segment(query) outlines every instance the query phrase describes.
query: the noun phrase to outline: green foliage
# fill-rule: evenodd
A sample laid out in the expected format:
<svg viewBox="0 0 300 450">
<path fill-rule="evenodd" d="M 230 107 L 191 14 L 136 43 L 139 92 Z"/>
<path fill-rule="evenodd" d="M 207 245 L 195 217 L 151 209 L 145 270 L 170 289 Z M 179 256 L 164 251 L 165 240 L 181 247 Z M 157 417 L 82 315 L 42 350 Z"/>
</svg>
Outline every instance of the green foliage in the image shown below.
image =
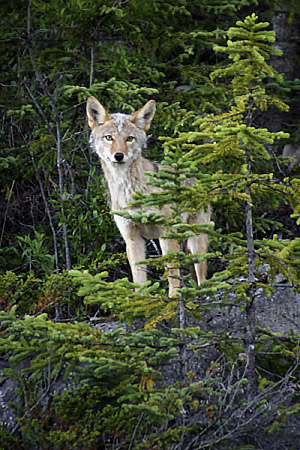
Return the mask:
<svg viewBox="0 0 300 450">
<path fill-rule="evenodd" d="M 166 1 L 94 2 L 87 0 L 34 2 L 3 5 L 1 47 L 3 58 L 0 99 L 4 109 L 0 160 L 2 203 L 5 219 L 1 222 L 0 349 L 8 360 L 4 378 L 14 381 L 20 397 L 14 406 L 16 421 L 13 437 L 6 429 L 0 430 L 0 448 L 115 449 L 228 448 L 242 436 L 257 433 L 257 423 L 271 434 L 292 414 L 298 413 L 299 405 L 283 406 L 293 388 L 293 367 L 297 364 L 299 337 L 292 335 L 287 338 L 259 329 L 256 342 L 259 389 L 253 398 L 245 399 L 249 362 L 243 339 L 221 329 L 213 333 L 199 327 L 205 312 L 227 314 L 222 310 L 229 305 L 248 312 L 248 300 L 253 286 L 271 294 L 278 272 L 296 289 L 299 285 L 299 238 L 293 239 L 282 217 L 273 220 L 273 211 L 291 202 L 295 220 L 299 215 L 299 178 L 284 178 L 276 172 L 267 147 L 288 135 L 256 127 L 267 108 L 288 109 L 277 93 L 295 92 L 298 85 L 280 85 L 282 78 L 268 63 L 270 56 L 279 53 L 272 44 L 275 38 L 268 24 L 251 15 L 236 22 L 240 10 L 258 2 L 248 1 Z M 149 182 L 163 191 L 146 196 L 137 191 L 134 206 L 142 208 L 131 220 L 169 226 L 166 236 L 179 242 L 180 251 L 147 261 L 162 275 L 164 264 L 171 263 L 180 269 L 180 294 L 172 300 L 167 297 L 166 274 L 140 287 L 130 282 L 124 269 L 124 249 L 118 239 L 108 208 L 98 160 L 87 148 L 88 135 L 84 122 L 84 101 L 93 94 L 111 111 L 133 112 L 152 96 L 159 102 L 146 155 L 165 164 L 158 172 L 149 176 Z M 249 281 L 249 258 L 244 205 L 252 206 L 255 259 L 255 282 Z M 203 255 L 186 255 L 183 247 L 185 239 L 201 232 L 210 236 L 210 252 Z M 213 205 L 215 223 L 201 224 L 182 223 L 181 215 L 207 208 Z M 188 266 L 208 258 L 210 278 L 197 287 L 187 270 Z M 162 210 L 165 204 L 171 207 L 172 214 L 166 219 Z M 54 392 L 59 382 L 69 388 L 64 392 Z M 164 135 L 163 149 L 155 136 Z M 278 230 L 286 234 L 283 240 L 276 235 Z M 214 361 L 206 361 L 211 348 Z M 143 208 L 154 207 L 150 216 Z"/>
<path fill-rule="evenodd" d="M 284 335 L 278 332 L 275 333 L 268 329 L 263 329 L 258 327 L 258 332 L 257 355 L 259 363 L 263 370 L 270 373 L 275 373 L 282 376 L 290 370 L 298 359 L 298 336 L 295 336 L 292 329 L 289 334 Z M 271 383 L 274 381 L 267 378 L 261 377 L 260 382 L 260 389 L 263 389 L 267 383 Z M 277 358 L 273 356 L 277 354 Z"/>
<path fill-rule="evenodd" d="M 226 77 L 228 76 L 233 77 L 232 83 L 236 102 L 240 102 L 240 96 L 244 96 L 245 92 L 249 87 L 259 83 L 259 78 L 261 79 L 268 76 L 282 82 L 282 76 L 277 73 L 267 62 L 271 54 L 282 55 L 281 51 L 268 44 L 275 41 L 275 36 L 274 31 L 267 31 L 266 29 L 270 24 L 267 22 L 256 23 L 258 18 L 254 13 L 243 21 L 236 21 L 236 27 L 230 27 L 227 33 L 228 36 L 227 47 L 219 46 L 214 47 L 215 51 L 228 53 L 229 58 L 233 60 L 230 66 L 212 72 L 211 76 L 212 80 L 219 76 Z M 265 99 L 260 99 L 260 91 L 254 91 L 253 96 L 254 104 L 258 104 L 260 108 L 265 109 Z"/>
<path fill-rule="evenodd" d="M 57 216 L 59 220 L 59 225 L 65 224 L 69 231 L 68 236 L 71 248 L 71 255 L 73 263 L 85 267 L 97 261 L 102 260 L 105 254 L 112 237 L 112 230 L 115 230 L 112 225 L 106 197 L 106 193 L 102 177 L 97 172 L 96 167 L 92 167 L 90 173 L 86 173 L 88 182 L 85 188 L 75 192 L 73 196 L 67 192 L 63 193 L 64 214 L 59 210 L 60 202 L 56 196 L 50 201 L 57 209 Z"/>
<path fill-rule="evenodd" d="M 11 432 L 3 425 L 1 425 L 0 428 L 0 441 L 1 449 L 6 450 L 10 450 L 13 448 L 17 448 L 21 450 L 25 450 L 26 448 L 23 442 L 22 441 L 22 437 L 18 436 L 12 436 Z"/>
<path fill-rule="evenodd" d="M 19 278 L 14 272 L 8 271 L 5 275 L 1 277 L 0 284 L 0 291 L 1 305 L 2 309 L 6 309 L 14 302 L 11 299 L 12 296 L 16 286 L 18 284 Z"/>
<path fill-rule="evenodd" d="M 24 269 L 32 274 L 40 271 L 48 275 L 53 272 L 54 268 L 54 255 L 49 254 L 45 241 L 45 236 L 35 230 L 35 236 L 32 240 L 30 234 L 23 236 L 17 236 L 22 249 L 22 253 L 21 255 L 24 260 L 27 261 L 29 267 Z"/>
<path fill-rule="evenodd" d="M 57 314 L 62 319 L 68 319 L 81 316 L 84 312 L 80 298 L 76 294 L 78 286 L 67 272 L 56 274 L 51 274 L 48 278 L 44 279 L 38 278 L 33 275 L 23 277 L 8 270 L 0 279 L 0 302 L 2 311 L 9 311 L 13 306 L 20 318 L 27 313 L 40 313 L 47 312 L 53 319 Z"/>
<path fill-rule="evenodd" d="M 176 340 L 158 331 L 152 332 L 141 329 L 130 333 L 121 328 L 113 332 L 104 333 L 96 329 L 92 330 L 89 325 L 81 323 L 73 324 L 55 323 L 49 320 L 42 314 L 37 317 L 25 316 L 23 321 L 17 320 L 13 310 L 8 314 L 1 312 L 2 327 L 7 330 L 9 338 L 3 337 L 0 342 L 1 351 L 12 353 L 12 367 L 5 373 L 18 381 L 27 400 L 27 411 L 19 407 L 21 429 L 31 444 L 40 444 L 42 438 L 49 442 L 47 449 L 57 441 L 56 448 L 64 448 L 67 444 L 74 448 L 78 445 L 83 445 L 84 438 L 90 429 L 94 430 L 87 441 L 88 448 L 92 448 L 99 439 L 110 440 L 114 434 L 125 442 L 129 442 L 136 426 L 136 420 L 140 417 L 147 417 L 147 426 L 164 423 L 178 413 L 176 409 L 172 415 L 167 410 L 167 401 L 161 388 L 153 388 L 154 381 L 159 380 L 159 373 L 156 369 L 160 361 L 168 362 L 176 353 L 173 348 Z M 54 396 L 49 413 L 45 417 L 32 389 L 32 382 L 37 388 L 36 395 L 49 395 L 49 388 L 62 373 L 67 380 L 71 373 L 76 387 L 76 380 L 80 380 L 82 386 L 61 396 Z M 55 417 L 56 429 L 52 428 L 52 413 Z M 45 375 L 41 383 L 41 373 Z M 67 434 L 62 433 L 67 427 Z M 29 400 L 30 389 L 32 401 Z M 22 362 L 23 368 L 19 369 Z M 30 384 L 26 381 L 30 378 Z"/>
<path fill-rule="evenodd" d="M 108 275 L 106 271 L 93 276 L 87 271 L 82 272 L 73 270 L 69 273 L 82 285 L 77 294 L 84 297 L 86 305 L 100 305 L 101 311 L 107 314 L 117 314 L 120 319 L 132 323 L 133 320 L 138 319 L 152 318 L 159 313 L 163 315 L 166 314 L 170 316 L 173 310 L 176 309 L 177 303 L 169 303 L 167 296 L 163 296 L 163 292 L 158 291 L 158 283 L 153 284 L 149 283 L 140 287 L 131 282 L 126 279 L 118 279 L 112 282 L 105 281 Z M 138 288 L 137 292 L 133 293 L 133 288 Z M 148 300 L 147 308 L 144 307 Z"/>
<path fill-rule="evenodd" d="M 42 280 L 30 275 L 26 279 L 10 271 L 8 271 L 0 278 L 0 287 L 1 309 L 6 310 L 10 310 L 12 306 L 17 305 L 17 310 L 21 315 L 32 310 L 32 309 L 42 294 Z"/>
</svg>

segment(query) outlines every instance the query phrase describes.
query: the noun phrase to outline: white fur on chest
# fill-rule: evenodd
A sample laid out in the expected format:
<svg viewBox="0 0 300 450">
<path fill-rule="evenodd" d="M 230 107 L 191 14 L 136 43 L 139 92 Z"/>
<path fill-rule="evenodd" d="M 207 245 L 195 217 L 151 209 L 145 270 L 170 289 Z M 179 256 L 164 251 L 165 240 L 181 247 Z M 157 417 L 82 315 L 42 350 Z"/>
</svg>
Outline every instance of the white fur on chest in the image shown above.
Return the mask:
<svg viewBox="0 0 300 450">
<path fill-rule="evenodd" d="M 121 209 L 125 209 L 129 203 L 133 201 L 132 195 L 135 190 L 133 186 L 129 177 L 125 178 L 120 177 L 119 179 L 117 176 L 109 186 L 112 204 L 112 210 Z"/>
<path fill-rule="evenodd" d="M 129 209 L 128 203 L 133 202 L 133 198 L 132 195 L 137 189 L 141 189 L 142 185 L 142 179 L 137 178 L 132 176 L 132 170 L 130 171 L 128 167 L 124 165 L 119 165 L 115 164 L 108 167 L 104 167 L 105 174 L 109 189 L 110 193 L 112 210 L 118 210 Z"/>
</svg>

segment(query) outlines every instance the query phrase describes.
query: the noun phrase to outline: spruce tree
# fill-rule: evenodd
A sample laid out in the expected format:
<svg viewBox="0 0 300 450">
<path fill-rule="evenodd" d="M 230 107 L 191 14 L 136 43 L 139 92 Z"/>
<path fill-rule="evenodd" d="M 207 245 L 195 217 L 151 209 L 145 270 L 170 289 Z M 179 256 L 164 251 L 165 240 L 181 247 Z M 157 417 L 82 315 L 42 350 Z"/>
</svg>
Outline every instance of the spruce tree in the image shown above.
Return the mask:
<svg viewBox="0 0 300 450">
<path fill-rule="evenodd" d="M 211 73 L 212 81 L 218 77 L 231 78 L 233 101 L 231 109 L 226 113 L 201 117 L 194 122 L 198 130 L 181 135 L 176 139 L 169 139 L 167 143 L 171 146 L 174 142 L 188 149 L 187 157 L 193 163 L 205 163 L 211 174 L 209 195 L 213 204 L 222 200 L 226 210 L 226 205 L 240 211 L 240 205 L 244 203 L 244 225 L 240 225 L 244 232 L 236 235 L 230 233 L 219 237 L 221 242 L 226 241 L 231 253 L 223 255 L 228 261 L 224 276 L 230 284 L 230 291 L 235 293 L 240 300 L 244 302 L 246 314 L 245 352 L 247 357 L 248 396 L 254 396 L 257 387 L 255 371 L 255 299 L 258 286 L 263 287 L 268 293 L 271 286 L 262 280 L 260 269 L 264 263 L 269 263 L 269 273 L 277 271 L 286 274 L 287 260 L 278 259 L 278 245 L 282 248 L 288 245 L 285 241 L 279 244 L 275 234 L 270 243 L 254 238 L 259 235 L 255 227 L 253 212 L 259 211 L 259 203 L 268 201 L 274 206 L 279 205 L 280 201 L 286 201 L 285 196 L 287 189 L 283 183 L 275 179 L 272 173 L 265 173 L 270 157 L 265 145 L 273 143 L 277 140 L 288 136 L 282 132 L 272 133 L 267 130 L 255 127 L 255 118 L 272 105 L 287 111 L 287 106 L 265 88 L 265 82 L 273 77 L 279 83 L 283 78 L 268 63 L 271 53 L 280 53 L 270 45 L 275 41 L 274 31 L 267 31 L 269 23 L 259 23 L 257 16 L 253 14 L 229 29 L 227 46 L 215 46 L 215 51 L 227 53 L 232 63 Z M 262 233 L 265 225 L 256 217 L 257 226 Z M 214 282 L 213 276 L 207 284 Z M 205 140 L 207 144 L 199 144 Z"/>
</svg>

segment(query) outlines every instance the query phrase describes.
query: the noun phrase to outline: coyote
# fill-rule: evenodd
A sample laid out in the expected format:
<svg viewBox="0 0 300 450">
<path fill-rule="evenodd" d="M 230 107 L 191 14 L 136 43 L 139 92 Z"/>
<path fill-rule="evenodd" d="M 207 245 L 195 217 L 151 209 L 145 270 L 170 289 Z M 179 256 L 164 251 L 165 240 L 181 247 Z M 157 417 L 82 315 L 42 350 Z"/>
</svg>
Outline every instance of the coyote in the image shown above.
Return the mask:
<svg viewBox="0 0 300 450">
<path fill-rule="evenodd" d="M 145 194 L 161 190 L 148 184 L 147 183 L 147 172 L 157 172 L 159 166 L 142 156 L 142 149 L 146 147 L 146 133 L 155 114 L 156 104 L 154 100 L 148 101 L 142 108 L 130 115 L 118 113 L 110 115 L 95 97 L 90 97 L 87 102 L 87 110 L 88 124 L 91 129 L 90 144 L 99 157 L 109 189 L 112 211 L 125 210 L 132 213 L 138 208 L 127 205 L 134 200 L 132 195 L 137 189 Z M 146 258 L 145 239 L 159 239 L 163 256 L 167 254 L 168 250 L 178 251 L 178 241 L 164 238 L 166 227 L 136 223 L 115 213 L 114 218 L 121 234 L 126 244 L 126 251 L 132 273 L 133 281 L 142 285 L 147 282 L 146 264 L 136 264 Z M 207 234 L 202 234 L 187 239 L 187 249 L 192 253 L 206 253 L 208 243 Z M 169 296 L 174 297 L 180 284 L 179 271 L 170 264 L 167 263 L 169 288 Z M 210 208 L 206 211 L 200 211 L 194 216 L 184 217 L 188 223 L 204 223 L 210 221 Z M 195 264 L 195 272 L 198 284 L 205 280 L 207 270 L 206 259 L 202 262 Z M 162 210 L 166 215 L 170 214 L 170 208 L 166 205 Z"/>
</svg>

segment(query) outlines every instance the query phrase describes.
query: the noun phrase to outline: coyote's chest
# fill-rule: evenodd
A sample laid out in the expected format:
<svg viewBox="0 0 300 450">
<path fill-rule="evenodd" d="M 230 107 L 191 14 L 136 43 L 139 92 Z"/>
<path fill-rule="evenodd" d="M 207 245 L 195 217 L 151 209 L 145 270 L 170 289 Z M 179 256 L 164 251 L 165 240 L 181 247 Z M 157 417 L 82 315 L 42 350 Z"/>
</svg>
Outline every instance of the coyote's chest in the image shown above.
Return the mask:
<svg viewBox="0 0 300 450">
<path fill-rule="evenodd" d="M 127 167 L 124 165 L 114 165 L 103 167 L 108 186 L 110 192 L 111 204 L 112 210 L 132 210 L 128 204 L 134 202 L 133 195 L 137 190 L 143 193 L 149 193 L 151 189 L 146 183 L 147 179 L 143 169 L 136 166 Z"/>
</svg>

